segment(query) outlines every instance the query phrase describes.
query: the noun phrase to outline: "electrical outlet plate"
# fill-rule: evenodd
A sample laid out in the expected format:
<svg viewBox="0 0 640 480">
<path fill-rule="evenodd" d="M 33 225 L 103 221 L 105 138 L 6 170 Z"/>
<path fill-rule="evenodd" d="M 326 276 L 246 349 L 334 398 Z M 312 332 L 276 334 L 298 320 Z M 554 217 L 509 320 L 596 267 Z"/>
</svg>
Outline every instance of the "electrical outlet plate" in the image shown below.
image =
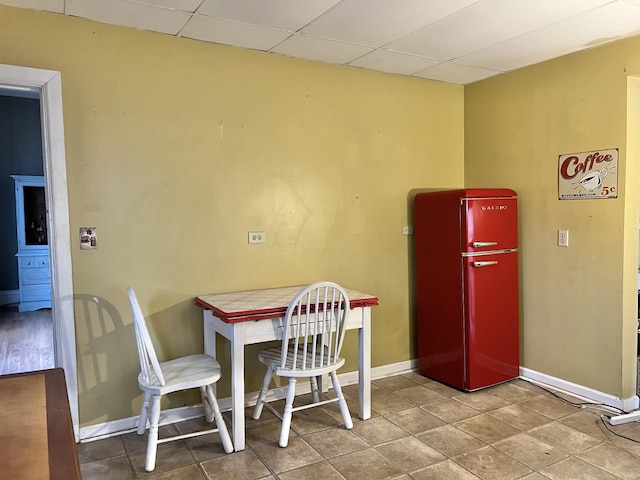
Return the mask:
<svg viewBox="0 0 640 480">
<path fill-rule="evenodd" d="M 266 237 L 265 232 L 261 231 L 251 231 L 249 232 L 248 233 L 248 243 L 251 244 L 261 244 L 266 242 Z"/>
<path fill-rule="evenodd" d="M 569 231 L 567 230 L 558 230 L 557 242 L 558 246 L 563 247 L 568 247 L 569 245 Z"/>
</svg>

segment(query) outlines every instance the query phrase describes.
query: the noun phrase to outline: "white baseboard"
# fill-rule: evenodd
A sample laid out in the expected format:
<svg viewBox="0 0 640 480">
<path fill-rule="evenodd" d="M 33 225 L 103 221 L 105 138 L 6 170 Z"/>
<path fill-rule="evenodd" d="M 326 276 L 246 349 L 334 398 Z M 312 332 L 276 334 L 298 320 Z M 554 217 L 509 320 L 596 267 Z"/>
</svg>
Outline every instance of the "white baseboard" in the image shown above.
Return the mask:
<svg viewBox="0 0 640 480">
<path fill-rule="evenodd" d="M 637 395 L 624 399 L 526 368 L 520 366 L 520 376 L 524 379 L 558 391 L 565 392 L 591 402 L 598 403 L 628 412 L 639 408 L 640 400 Z M 138 416 L 88 426 L 80 428 L 80 442 L 88 442 L 135 431 L 138 421 Z M 166 410 L 161 413 L 160 425 L 175 423 L 203 416 L 202 406 L 197 405 Z M 371 373 L 372 380 L 380 379 L 394 375 L 411 372 L 417 370 L 417 359 L 372 368 Z M 339 375 L 340 381 L 343 386 L 352 385 L 358 383 L 358 371 L 344 373 Z M 268 397 L 270 401 L 284 398 L 286 393 L 286 387 L 270 390 Z M 259 392 L 248 392 L 245 396 L 245 406 L 254 406 Z M 219 405 L 223 412 L 231 410 L 231 397 L 219 398 Z M 308 382 L 300 382 L 297 390 L 299 394 L 309 393 L 310 389 Z"/>
<path fill-rule="evenodd" d="M 80 428 L 80 442 L 88 442 L 135 431 L 138 425 L 139 415 L 118 420 L 101 423 Z M 161 414 L 160 425 L 164 425 L 183 421 L 203 416 L 202 405 L 197 405 L 164 410 Z M 417 368 L 417 359 L 371 368 L 371 378 L 374 380 L 413 371 Z M 344 386 L 358 383 L 358 371 L 339 374 L 340 384 Z M 286 394 L 286 387 L 280 387 L 269 391 L 267 398 L 270 401 L 285 398 Z M 259 393 L 256 391 L 245 394 L 245 406 L 255 405 Z M 231 397 L 218 398 L 221 411 L 231 411 Z M 298 394 L 310 393 L 309 382 L 299 382 L 297 390 Z"/>
<path fill-rule="evenodd" d="M 598 403 L 626 412 L 638 409 L 640 400 L 637 395 L 624 399 L 589 388 L 529 369 L 520 366 L 520 375 L 523 379 L 528 380 L 546 387 L 565 392 L 591 402 Z"/>
<path fill-rule="evenodd" d="M 19 303 L 20 299 L 20 290 L 5 290 L 0 292 L 0 306 L 5 305 L 15 304 Z"/>
</svg>

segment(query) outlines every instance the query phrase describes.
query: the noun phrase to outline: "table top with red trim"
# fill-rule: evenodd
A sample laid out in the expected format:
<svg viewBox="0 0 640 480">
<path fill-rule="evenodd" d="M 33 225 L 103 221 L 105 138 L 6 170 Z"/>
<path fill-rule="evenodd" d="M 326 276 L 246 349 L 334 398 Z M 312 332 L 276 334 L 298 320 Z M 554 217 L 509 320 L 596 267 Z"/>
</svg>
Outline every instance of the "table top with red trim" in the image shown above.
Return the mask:
<svg viewBox="0 0 640 480">
<path fill-rule="evenodd" d="M 233 323 L 254 320 L 277 318 L 284 316 L 292 299 L 304 286 L 295 286 L 224 293 L 198 296 L 195 301 L 196 305 L 206 310 L 211 310 L 215 316 L 228 323 Z M 378 298 L 372 295 L 349 289 L 345 289 L 349 298 L 351 308 L 378 306 Z"/>
</svg>

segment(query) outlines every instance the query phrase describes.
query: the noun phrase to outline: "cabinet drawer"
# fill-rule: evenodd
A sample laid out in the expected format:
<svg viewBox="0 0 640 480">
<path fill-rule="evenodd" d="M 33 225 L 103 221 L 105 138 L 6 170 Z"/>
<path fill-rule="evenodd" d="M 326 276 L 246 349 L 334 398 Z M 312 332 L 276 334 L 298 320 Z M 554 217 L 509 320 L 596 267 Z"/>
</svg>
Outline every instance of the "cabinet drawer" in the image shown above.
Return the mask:
<svg viewBox="0 0 640 480">
<path fill-rule="evenodd" d="M 51 296 L 51 289 L 49 284 L 45 285 L 26 285 L 21 288 L 20 292 L 22 301 L 25 302 L 30 301 L 34 301 L 49 300 Z"/>
<path fill-rule="evenodd" d="M 20 272 L 20 278 L 22 285 L 43 284 L 50 284 L 50 270 L 47 268 L 26 268 Z"/>
<path fill-rule="evenodd" d="M 49 260 L 48 256 L 43 255 L 41 256 L 24 256 L 18 257 L 19 263 L 19 267 L 22 271 L 24 269 L 39 268 L 44 268 L 49 269 Z"/>
</svg>

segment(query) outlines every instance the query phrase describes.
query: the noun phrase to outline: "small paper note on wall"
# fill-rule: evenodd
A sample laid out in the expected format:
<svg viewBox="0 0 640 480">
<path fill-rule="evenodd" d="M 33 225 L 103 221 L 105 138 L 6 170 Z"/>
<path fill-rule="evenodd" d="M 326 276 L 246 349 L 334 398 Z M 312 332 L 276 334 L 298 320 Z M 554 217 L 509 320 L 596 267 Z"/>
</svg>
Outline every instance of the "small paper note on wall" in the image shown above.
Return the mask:
<svg viewBox="0 0 640 480">
<path fill-rule="evenodd" d="M 617 175 L 618 159 L 618 148 L 595 151 L 560 155 L 558 163 L 558 191 L 560 200 L 594 199 L 617 198 L 618 194 L 618 179 Z"/>
</svg>

